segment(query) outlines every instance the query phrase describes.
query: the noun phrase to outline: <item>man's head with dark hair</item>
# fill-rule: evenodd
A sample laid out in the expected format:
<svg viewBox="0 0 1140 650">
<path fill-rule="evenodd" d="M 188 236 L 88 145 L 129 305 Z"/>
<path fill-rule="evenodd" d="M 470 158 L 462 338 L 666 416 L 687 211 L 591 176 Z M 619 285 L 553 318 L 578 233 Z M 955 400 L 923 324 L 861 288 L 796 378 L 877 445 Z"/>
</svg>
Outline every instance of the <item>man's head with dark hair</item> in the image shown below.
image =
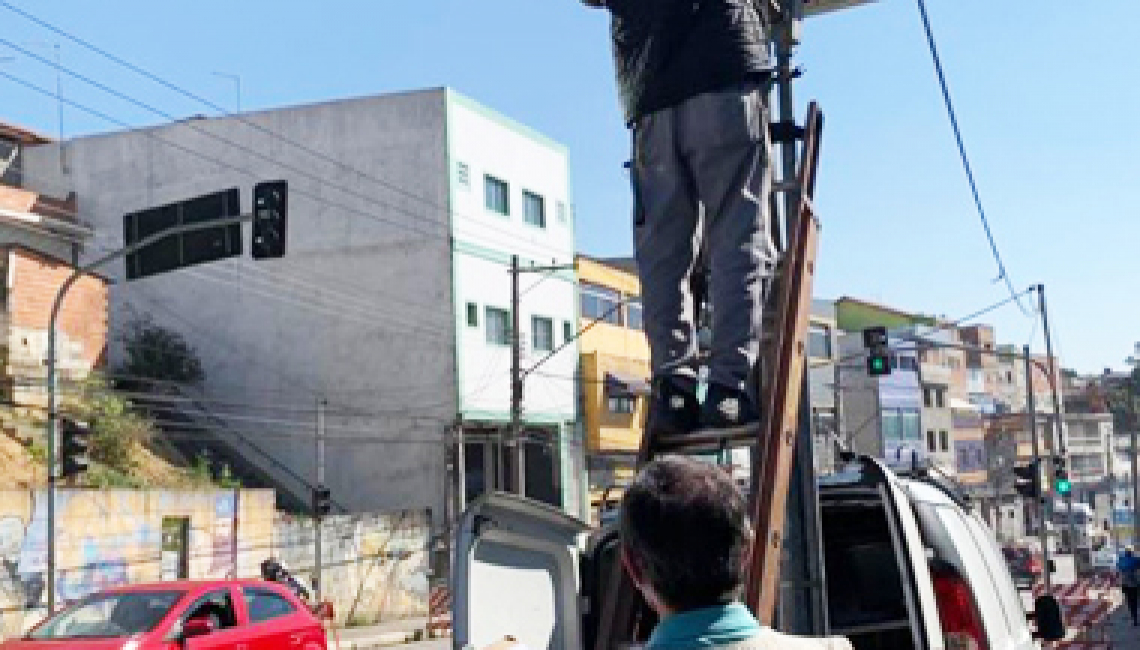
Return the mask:
<svg viewBox="0 0 1140 650">
<path fill-rule="evenodd" d="M 729 474 L 724 469 L 706 462 L 675 456 L 666 456 L 645 466 L 624 495 L 620 512 L 620 531 L 626 568 L 649 602 L 659 613 L 692 610 L 727 603 L 739 597 L 752 541 L 745 500 Z"/>
</svg>

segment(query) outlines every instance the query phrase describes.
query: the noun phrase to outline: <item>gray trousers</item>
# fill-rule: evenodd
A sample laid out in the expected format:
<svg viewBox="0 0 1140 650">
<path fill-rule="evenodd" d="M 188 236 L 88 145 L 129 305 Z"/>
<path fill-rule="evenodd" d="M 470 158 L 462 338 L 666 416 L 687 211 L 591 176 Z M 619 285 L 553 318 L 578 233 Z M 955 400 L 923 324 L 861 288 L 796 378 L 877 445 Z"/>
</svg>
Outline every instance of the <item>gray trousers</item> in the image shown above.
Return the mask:
<svg viewBox="0 0 1140 650">
<path fill-rule="evenodd" d="M 634 193 L 634 242 L 641 283 L 645 330 L 651 350 L 651 365 L 654 378 L 669 374 L 691 382 L 697 380 L 697 325 L 691 282 L 699 254 L 703 252 L 710 272 L 710 299 L 713 306 L 709 381 L 748 392 L 748 378 L 758 353 L 764 287 L 778 258 L 773 240 L 769 199 L 772 186 L 772 148 L 768 130 L 767 83 L 696 96 L 678 105 L 649 115 L 635 123 L 631 177 Z"/>
</svg>

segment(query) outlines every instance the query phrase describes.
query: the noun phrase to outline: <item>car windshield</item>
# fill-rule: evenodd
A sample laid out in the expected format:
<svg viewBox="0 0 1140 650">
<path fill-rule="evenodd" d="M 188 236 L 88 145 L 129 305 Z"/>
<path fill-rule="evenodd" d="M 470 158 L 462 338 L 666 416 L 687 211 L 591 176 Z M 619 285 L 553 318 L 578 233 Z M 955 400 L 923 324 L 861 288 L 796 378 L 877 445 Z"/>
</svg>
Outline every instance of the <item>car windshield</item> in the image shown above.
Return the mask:
<svg viewBox="0 0 1140 650">
<path fill-rule="evenodd" d="M 126 637 L 150 631 L 159 623 L 184 594 L 184 591 L 137 591 L 96 594 L 63 609 L 28 634 L 29 639 L 60 639 Z"/>
</svg>

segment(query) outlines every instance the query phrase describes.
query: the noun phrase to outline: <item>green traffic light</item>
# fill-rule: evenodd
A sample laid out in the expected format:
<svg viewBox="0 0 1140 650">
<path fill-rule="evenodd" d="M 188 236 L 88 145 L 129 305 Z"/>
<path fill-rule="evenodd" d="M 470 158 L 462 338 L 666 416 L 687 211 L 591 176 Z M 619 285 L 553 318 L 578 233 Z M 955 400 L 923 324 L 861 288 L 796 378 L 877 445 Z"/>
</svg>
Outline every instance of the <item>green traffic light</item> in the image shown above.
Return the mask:
<svg viewBox="0 0 1140 650">
<path fill-rule="evenodd" d="M 873 358 L 872 363 L 873 369 L 877 371 L 883 370 L 885 367 L 884 359 L 880 358 Z"/>
<path fill-rule="evenodd" d="M 1058 479 L 1056 482 L 1056 491 L 1060 494 L 1065 495 L 1071 492 L 1071 482 L 1067 479 Z"/>
</svg>

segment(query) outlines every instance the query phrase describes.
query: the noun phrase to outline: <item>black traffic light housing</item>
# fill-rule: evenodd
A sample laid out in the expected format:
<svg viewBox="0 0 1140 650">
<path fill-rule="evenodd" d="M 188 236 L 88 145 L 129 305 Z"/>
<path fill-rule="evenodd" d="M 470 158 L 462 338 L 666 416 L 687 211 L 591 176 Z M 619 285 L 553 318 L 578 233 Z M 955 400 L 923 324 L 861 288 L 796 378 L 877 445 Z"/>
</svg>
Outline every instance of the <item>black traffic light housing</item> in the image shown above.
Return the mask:
<svg viewBox="0 0 1140 650">
<path fill-rule="evenodd" d="M 867 361 L 868 375 L 875 377 L 889 375 L 891 370 L 889 347 L 889 340 L 886 327 L 878 326 L 863 329 L 863 343 L 868 352 Z"/>
<path fill-rule="evenodd" d="M 263 181 L 254 187 L 253 206 L 251 256 L 255 259 L 279 258 L 285 255 L 287 234 L 288 190 L 287 181 Z"/>
<path fill-rule="evenodd" d="M 1015 490 L 1020 496 L 1031 498 L 1040 498 L 1042 494 L 1041 483 L 1040 461 L 1035 460 L 1027 464 L 1014 466 L 1013 471 L 1015 478 Z"/>
<path fill-rule="evenodd" d="M 1057 494 L 1064 496 L 1070 493 L 1072 489 L 1072 485 L 1067 471 L 1066 460 L 1063 456 L 1053 456 L 1054 478 L 1054 488 Z"/>
<path fill-rule="evenodd" d="M 321 485 L 317 485 L 313 490 L 313 510 L 316 516 L 325 516 L 330 514 L 332 509 L 331 490 L 327 486 Z"/>
<path fill-rule="evenodd" d="M 87 470 L 89 463 L 87 456 L 89 452 L 91 432 L 86 426 L 69 419 L 61 419 L 60 471 L 60 476 L 64 479 L 74 477 Z"/>
</svg>

